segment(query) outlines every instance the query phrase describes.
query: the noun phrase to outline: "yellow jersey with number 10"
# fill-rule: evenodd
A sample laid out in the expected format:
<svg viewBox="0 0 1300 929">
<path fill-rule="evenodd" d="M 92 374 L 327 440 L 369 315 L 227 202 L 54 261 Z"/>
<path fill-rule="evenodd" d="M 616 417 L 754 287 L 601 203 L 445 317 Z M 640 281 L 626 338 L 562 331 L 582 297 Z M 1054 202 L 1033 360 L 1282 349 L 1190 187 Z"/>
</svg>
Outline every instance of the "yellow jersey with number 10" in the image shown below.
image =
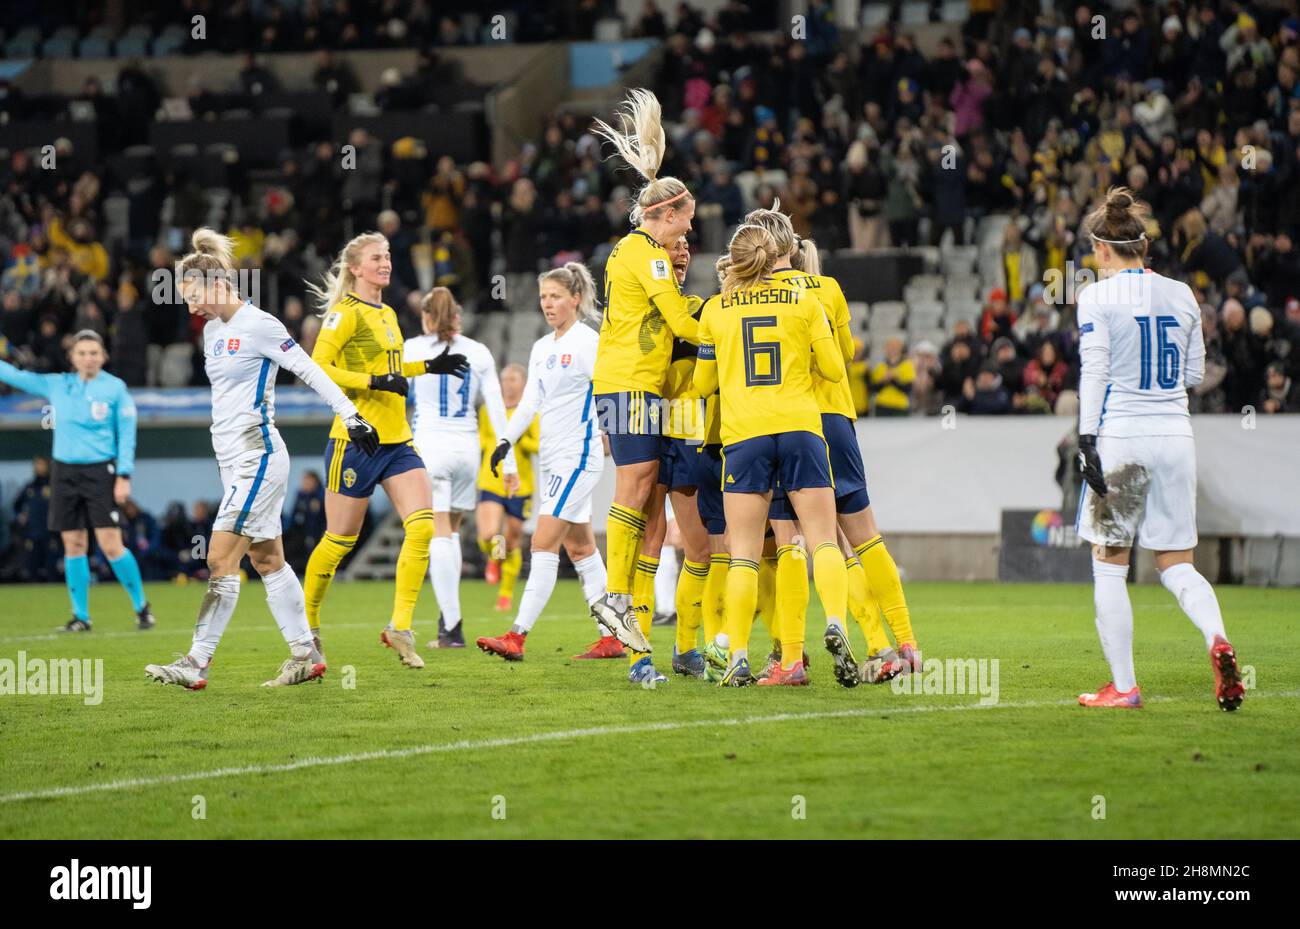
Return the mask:
<svg viewBox="0 0 1300 929">
<path fill-rule="evenodd" d="M 817 298 L 826 314 L 835 342 L 843 357 L 846 366 L 853 360 L 854 349 L 850 323 L 850 313 L 841 287 L 833 278 L 822 275 L 810 275 L 794 269 L 783 269 L 772 273 L 772 277 L 804 289 Z M 814 372 L 813 386 L 822 414 L 842 414 L 851 420 L 856 419 L 856 409 L 849 380 L 829 381 Z"/>
<path fill-rule="evenodd" d="M 814 358 L 817 370 L 831 379 L 843 376 L 844 366 L 820 302 L 807 291 L 771 279 L 755 287 L 710 297 L 703 306 L 695 385 L 700 394 L 708 396 L 715 383 L 720 394 L 721 441 L 725 446 L 756 437 L 804 430 L 822 436 L 821 413 L 813 389 Z"/>
<path fill-rule="evenodd" d="M 383 445 L 411 441 L 412 435 L 406 413 L 406 399 L 397 393 L 369 390 L 370 375 L 392 373 L 412 377 L 426 373 L 423 362 L 403 362 L 403 337 L 394 310 L 386 304 L 372 304 L 349 292 L 325 314 L 312 356 L 314 360 L 356 405 L 361 416 L 374 426 Z M 330 438 L 347 440 L 348 435 L 342 422 L 336 415 L 329 434 Z"/>
<path fill-rule="evenodd" d="M 697 326 L 685 297 L 681 293 L 668 251 L 642 228 L 637 228 L 620 240 L 610 254 L 605 269 L 605 306 L 593 376 L 594 391 L 598 394 L 637 390 L 658 393 L 662 389 L 670 362 L 674 337 L 697 342 Z"/>
</svg>

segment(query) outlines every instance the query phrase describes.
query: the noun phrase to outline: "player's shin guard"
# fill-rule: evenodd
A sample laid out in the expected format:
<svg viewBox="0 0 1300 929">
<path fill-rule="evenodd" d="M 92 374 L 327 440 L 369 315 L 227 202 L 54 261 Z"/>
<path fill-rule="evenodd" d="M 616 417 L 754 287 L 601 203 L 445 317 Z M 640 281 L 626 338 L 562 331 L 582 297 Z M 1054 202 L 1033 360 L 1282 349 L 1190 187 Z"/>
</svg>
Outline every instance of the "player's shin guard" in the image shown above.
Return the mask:
<svg viewBox="0 0 1300 929">
<path fill-rule="evenodd" d="M 574 567 L 578 575 L 586 603 L 589 606 L 602 596 L 606 588 L 607 578 L 606 570 L 600 554 L 597 550 L 592 554 L 575 562 Z"/>
<path fill-rule="evenodd" d="M 358 536 L 343 536 L 325 532 L 321 540 L 310 555 L 305 572 L 304 594 L 307 619 L 310 628 L 314 630 L 320 627 L 320 609 L 338 566 L 356 544 Z"/>
<path fill-rule="evenodd" d="M 714 641 L 718 633 L 724 630 L 725 620 L 726 586 L 730 563 L 730 556 L 725 553 L 713 553 L 710 558 L 710 564 L 701 603 L 701 620 L 706 644 Z"/>
<path fill-rule="evenodd" d="M 813 555 L 813 581 L 828 621 L 836 619 L 842 624 L 847 615 L 847 575 L 844 558 L 837 545 L 832 542 L 824 542 L 815 549 Z"/>
<path fill-rule="evenodd" d="M 1111 668 L 1113 686 L 1121 693 L 1129 693 L 1136 685 L 1132 653 L 1133 613 L 1126 585 L 1129 565 L 1112 564 L 1093 558 L 1095 618 L 1096 626 L 1104 654 Z"/>
<path fill-rule="evenodd" d="M 764 556 L 759 565 L 756 610 L 757 618 L 761 619 L 769 635 L 770 640 L 774 642 L 779 641 L 779 629 L 777 621 L 776 594 L 776 580 L 777 556 Z"/>
<path fill-rule="evenodd" d="M 202 667 L 210 662 L 237 604 L 240 590 L 240 577 L 236 574 L 210 578 L 199 612 L 189 655 Z"/>
<path fill-rule="evenodd" d="M 1203 634 L 1207 648 L 1212 647 L 1216 636 L 1226 637 L 1221 611 L 1214 589 L 1206 579 L 1189 563 L 1180 563 L 1160 573 L 1161 582 L 1174 596 L 1184 612 Z"/>
<path fill-rule="evenodd" d="M 609 593 L 623 595 L 630 598 L 634 592 L 633 587 L 636 563 L 644 536 L 646 524 L 646 514 L 615 503 L 610 506 L 606 531 L 607 535 L 607 588 Z"/>
<path fill-rule="evenodd" d="M 129 595 L 134 609 L 138 614 L 146 605 L 141 574 L 138 564 L 133 554 L 129 550 L 125 550 L 116 560 L 110 560 L 109 564 L 116 578 Z"/>
<path fill-rule="evenodd" d="M 392 628 L 399 632 L 411 629 L 415 604 L 422 587 L 429 560 L 429 553 L 433 532 L 433 512 L 427 508 L 414 511 L 403 520 L 405 535 L 396 563 L 395 591 L 392 618 Z"/>
<path fill-rule="evenodd" d="M 510 551 L 502 562 L 500 583 L 498 589 L 498 598 L 513 598 L 516 582 L 521 570 L 522 562 L 522 551 L 517 548 Z"/>
<path fill-rule="evenodd" d="M 733 663 L 740 657 L 747 656 L 748 641 L 757 602 L 758 590 L 758 562 L 749 559 L 731 558 L 725 589 L 725 630 L 729 638 L 731 659 Z"/>
<path fill-rule="evenodd" d="M 879 605 L 872 594 L 865 573 L 858 558 L 854 556 L 846 559 L 849 612 L 860 627 L 866 639 L 870 656 L 892 647 L 881 621 Z"/>
<path fill-rule="evenodd" d="M 263 584 L 268 606 L 287 644 L 294 646 L 312 646 L 312 635 L 307 622 L 303 589 L 292 567 L 287 562 L 278 571 L 262 576 Z"/>
<path fill-rule="evenodd" d="M 530 571 L 512 630 L 525 634 L 530 631 L 548 602 L 556 584 L 558 574 L 559 554 L 533 550 L 530 561 Z"/>
<path fill-rule="evenodd" d="M 655 601 L 655 580 L 660 558 L 640 554 L 636 563 L 632 595 L 632 607 L 642 632 L 648 640 L 651 632 Z M 629 649 L 629 665 L 635 664 L 645 654 Z"/>
<path fill-rule="evenodd" d="M 865 573 L 870 591 L 877 600 L 898 646 L 917 642 L 910 621 L 910 613 L 903 590 L 897 566 L 887 549 L 881 536 L 877 535 L 856 548 L 855 552 Z"/>
<path fill-rule="evenodd" d="M 697 639 L 702 617 L 702 605 L 704 590 L 709 574 L 709 564 L 684 560 L 682 572 L 678 581 L 675 599 L 675 608 L 677 616 L 676 633 L 676 649 L 680 655 L 697 647 Z"/>
<path fill-rule="evenodd" d="M 443 621 L 443 628 L 449 631 L 459 625 L 461 616 L 459 596 L 460 570 L 460 537 L 454 534 L 449 536 L 433 538 L 429 544 L 429 569 L 430 579 Z"/>
<path fill-rule="evenodd" d="M 788 667 L 795 661 L 801 661 L 804 648 L 806 617 L 810 596 L 806 553 L 800 545 L 782 545 L 778 550 L 775 584 L 776 593 L 775 624 L 779 634 L 783 664 Z"/>
</svg>

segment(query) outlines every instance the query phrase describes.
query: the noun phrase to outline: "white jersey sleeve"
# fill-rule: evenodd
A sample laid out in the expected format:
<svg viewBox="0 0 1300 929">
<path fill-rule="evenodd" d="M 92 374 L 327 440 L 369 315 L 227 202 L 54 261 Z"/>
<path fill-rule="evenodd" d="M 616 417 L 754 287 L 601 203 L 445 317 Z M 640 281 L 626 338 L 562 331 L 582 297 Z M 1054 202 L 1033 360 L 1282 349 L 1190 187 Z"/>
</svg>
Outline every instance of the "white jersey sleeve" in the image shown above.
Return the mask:
<svg viewBox="0 0 1300 929">
<path fill-rule="evenodd" d="M 337 415 L 345 420 L 358 414 L 356 406 L 289 334 L 282 322 L 269 314 L 262 313 L 255 327 L 256 334 L 254 347 L 257 353 L 270 360 L 279 367 L 289 370 L 326 402 Z"/>
<path fill-rule="evenodd" d="M 473 352 L 470 358 L 471 374 L 479 385 L 479 393 L 495 435 L 500 436 L 505 434 L 508 420 L 495 361 L 486 346 L 475 343 L 479 351 Z M 503 463 L 504 474 L 517 474 L 517 463 L 512 446 Z"/>
<path fill-rule="evenodd" d="M 1098 306 L 1093 298 L 1095 287 L 1089 287 L 1079 294 L 1077 305 L 1077 320 L 1079 329 L 1081 370 L 1080 375 L 1080 411 L 1079 434 L 1084 435 L 1095 435 L 1099 426 L 1102 405 L 1110 373 L 1110 337 L 1108 320 L 1102 308 Z"/>
</svg>

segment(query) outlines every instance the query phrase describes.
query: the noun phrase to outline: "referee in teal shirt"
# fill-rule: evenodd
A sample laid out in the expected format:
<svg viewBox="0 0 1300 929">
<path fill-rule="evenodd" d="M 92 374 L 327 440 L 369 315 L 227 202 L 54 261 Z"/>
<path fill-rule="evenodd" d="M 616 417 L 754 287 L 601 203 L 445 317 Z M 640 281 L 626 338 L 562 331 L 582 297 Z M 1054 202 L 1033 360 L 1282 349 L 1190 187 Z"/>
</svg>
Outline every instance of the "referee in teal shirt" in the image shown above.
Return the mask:
<svg viewBox="0 0 1300 929">
<path fill-rule="evenodd" d="M 90 329 L 77 333 L 69 353 L 74 372 L 44 375 L 24 371 L 0 359 L 0 381 L 20 390 L 49 399 L 53 410 L 54 443 L 49 528 L 62 534 L 65 576 L 74 615 L 62 629 L 68 632 L 90 632 L 92 625 L 88 607 L 90 578 L 88 530 L 94 529 L 97 544 L 130 597 L 140 630 L 153 628 L 155 621 L 145 597 L 139 567 L 131 551 L 124 546 L 118 507 L 129 498 L 136 443 L 136 410 L 124 381 L 102 370 L 108 357 L 101 336 Z"/>
</svg>

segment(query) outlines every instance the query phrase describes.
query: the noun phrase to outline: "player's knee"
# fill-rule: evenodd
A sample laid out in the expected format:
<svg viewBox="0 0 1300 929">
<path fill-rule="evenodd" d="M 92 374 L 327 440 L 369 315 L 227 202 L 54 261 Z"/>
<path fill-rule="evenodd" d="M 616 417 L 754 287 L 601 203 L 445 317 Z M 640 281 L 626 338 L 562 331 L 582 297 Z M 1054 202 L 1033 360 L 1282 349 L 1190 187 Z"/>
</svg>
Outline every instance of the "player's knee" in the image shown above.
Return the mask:
<svg viewBox="0 0 1300 929">
<path fill-rule="evenodd" d="M 434 534 L 434 522 L 432 513 L 428 510 L 419 510 L 407 516 L 403 523 L 406 542 L 415 547 L 427 551 Z"/>
<path fill-rule="evenodd" d="M 253 569 L 262 577 L 275 573 L 284 566 L 285 560 L 282 554 L 272 553 L 255 553 L 250 551 L 249 556 Z"/>
</svg>

